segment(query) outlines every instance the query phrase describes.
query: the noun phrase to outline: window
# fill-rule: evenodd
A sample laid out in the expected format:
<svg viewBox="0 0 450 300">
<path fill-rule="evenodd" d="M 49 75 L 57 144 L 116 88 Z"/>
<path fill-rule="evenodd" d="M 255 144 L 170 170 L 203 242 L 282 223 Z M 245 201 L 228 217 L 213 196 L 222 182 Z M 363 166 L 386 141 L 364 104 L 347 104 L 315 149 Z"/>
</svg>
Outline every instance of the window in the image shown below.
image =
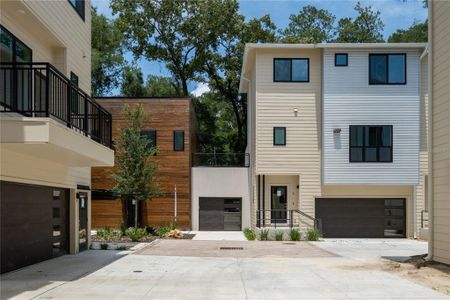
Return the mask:
<svg viewBox="0 0 450 300">
<path fill-rule="evenodd" d="M 0 62 L 32 62 L 32 50 L 22 42 L 18 39 L 10 32 L 7 29 L 0 25 Z"/>
<path fill-rule="evenodd" d="M 379 126 L 352 126 L 350 128 L 350 162 L 393 162 L 392 158 L 393 154 L 392 150 L 393 136 L 393 127 L 389 125 Z"/>
<path fill-rule="evenodd" d="M 348 54 L 346 53 L 335 53 L 335 66 L 348 66 Z"/>
<path fill-rule="evenodd" d="M 84 22 L 85 18 L 85 0 L 68 0 L 69 2 L 76 11 L 80 17 L 81 17 Z"/>
<path fill-rule="evenodd" d="M 274 127 L 273 130 L 273 145 L 286 145 L 286 128 L 284 127 Z"/>
<path fill-rule="evenodd" d="M 175 130 L 173 134 L 174 138 L 173 145 L 174 147 L 174 151 L 184 151 L 184 131 L 182 130 Z"/>
<path fill-rule="evenodd" d="M 146 137 L 149 141 L 148 147 L 156 147 L 157 145 L 157 134 L 156 130 L 144 130 L 146 131 L 142 131 L 141 135 Z"/>
<path fill-rule="evenodd" d="M 309 58 L 297 58 L 293 59 L 287 58 L 274 58 L 274 82 L 309 82 Z"/>
<path fill-rule="evenodd" d="M 380 84 L 387 85 L 406 84 L 406 54 L 369 54 L 369 84 L 374 85 Z"/>
</svg>

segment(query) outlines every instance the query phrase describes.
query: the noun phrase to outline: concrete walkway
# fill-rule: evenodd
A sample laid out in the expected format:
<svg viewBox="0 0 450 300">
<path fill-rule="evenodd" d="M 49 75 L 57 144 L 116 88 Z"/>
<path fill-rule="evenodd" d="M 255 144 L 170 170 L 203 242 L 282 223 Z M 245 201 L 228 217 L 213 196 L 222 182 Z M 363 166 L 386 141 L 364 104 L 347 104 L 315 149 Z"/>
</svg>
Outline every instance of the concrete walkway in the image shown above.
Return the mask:
<svg viewBox="0 0 450 300">
<path fill-rule="evenodd" d="M 271 242 L 238 242 L 250 254 L 262 247 L 265 253 L 257 256 L 237 254 L 244 250 L 225 250 L 226 256 L 209 257 L 226 242 L 180 241 L 163 241 L 128 255 L 114 251 L 88 251 L 75 256 L 66 256 L 55 259 L 2 276 L 1 298 L 15 297 L 13 299 L 97 299 L 224 299 L 356 299 L 450 299 L 444 295 L 387 272 L 371 268 L 363 268 L 365 259 L 363 254 L 356 260 L 348 254 L 344 255 L 329 253 L 327 247 L 347 253 L 352 243 L 335 243 L 328 246 L 329 241 L 313 243 L 299 242 L 294 245 Z M 303 254 L 292 257 L 288 255 L 280 255 L 280 247 L 286 247 L 287 253 L 296 247 Z M 382 243 L 375 243 L 365 248 L 362 241 L 361 250 L 387 247 Z M 402 255 L 404 250 L 400 247 L 394 247 L 394 255 Z M 182 249 L 176 251 L 190 251 L 190 255 L 180 256 L 173 248 Z M 199 248 L 206 249 L 203 253 L 194 254 Z M 370 260 L 375 259 L 371 254 Z"/>
<path fill-rule="evenodd" d="M 192 231 L 188 233 L 192 233 L 196 236 L 192 239 L 194 240 L 215 241 L 245 241 L 247 240 L 244 235 L 241 231 Z"/>
</svg>

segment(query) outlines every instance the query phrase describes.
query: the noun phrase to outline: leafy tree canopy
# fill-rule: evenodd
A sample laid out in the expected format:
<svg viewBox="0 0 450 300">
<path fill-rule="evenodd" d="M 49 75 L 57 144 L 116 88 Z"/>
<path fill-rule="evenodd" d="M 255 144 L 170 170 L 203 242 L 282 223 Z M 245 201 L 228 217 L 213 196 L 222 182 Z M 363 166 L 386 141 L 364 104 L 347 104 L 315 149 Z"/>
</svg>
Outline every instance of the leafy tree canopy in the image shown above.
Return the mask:
<svg viewBox="0 0 450 300">
<path fill-rule="evenodd" d="M 148 75 L 145 87 L 146 92 L 146 96 L 159 97 L 170 97 L 181 96 L 182 92 L 180 88 L 177 84 L 172 78 L 168 77 L 152 75 Z"/>
<path fill-rule="evenodd" d="M 388 38 L 388 42 L 392 43 L 407 42 L 428 42 L 428 21 L 424 21 L 426 22 L 420 23 L 415 22 L 407 29 L 399 29 L 395 32 Z"/>
<path fill-rule="evenodd" d="M 134 64 L 125 67 L 123 75 L 123 81 L 121 87 L 121 95 L 125 96 L 134 97 L 132 96 L 139 97 L 146 96 L 146 90 L 144 84 L 143 75 L 141 69 Z"/>
</svg>

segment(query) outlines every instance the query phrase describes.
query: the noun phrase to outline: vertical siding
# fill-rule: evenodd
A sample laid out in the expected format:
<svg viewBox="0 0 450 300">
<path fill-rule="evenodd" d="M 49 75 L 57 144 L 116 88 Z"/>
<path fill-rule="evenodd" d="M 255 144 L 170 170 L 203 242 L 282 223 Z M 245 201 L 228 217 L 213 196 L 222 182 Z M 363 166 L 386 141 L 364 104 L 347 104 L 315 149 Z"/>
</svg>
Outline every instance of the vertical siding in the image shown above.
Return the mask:
<svg viewBox="0 0 450 300">
<path fill-rule="evenodd" d="M 419 180 L 419 147 L 420 125 L 419 117 L 420 113 L 419 78 L 420 70 L 419 58 L 420 54 L 418 50 L 384 50 L 376 49 L 372 51 L 367 49 L 335 49 L 324 51 L 323 129 L 323 184 L 417 184 Z M 349 125 L 393 125 L 393 163 L 349 163 Z M 407 54 L 407 85 L 368 85 L 368 61 L 369 53 L 381 53 L 384 52 L 398 52 Z M 334 56 L 335 52 L 348 52 L 348 67 L 334 67 Z M 335 128 L 341 128 L 341 134 L 332 133 Z"/>
<path fill-rule="evenodd" d="M 444 1 L 430 1 L 432 34 L 431 38 L 432 42 L 432 112 L 432 137 L 433 141 L 432 148 L 432 153 L 433 210 L 433 246 L 434 260 L 450 264 L 450 95 L 450 18 L 450 2 Z"/>
</svg>

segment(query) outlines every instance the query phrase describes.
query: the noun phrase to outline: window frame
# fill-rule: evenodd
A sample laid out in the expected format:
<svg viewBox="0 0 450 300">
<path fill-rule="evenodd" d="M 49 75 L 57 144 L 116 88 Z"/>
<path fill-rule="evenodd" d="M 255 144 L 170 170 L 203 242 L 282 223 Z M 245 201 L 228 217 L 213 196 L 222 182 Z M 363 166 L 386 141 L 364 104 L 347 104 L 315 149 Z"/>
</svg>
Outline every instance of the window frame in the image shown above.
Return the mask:
<svg viewBox="0 0 450 300">
<path fill-rule="evenodd" d="M 393 129 L 393 125 L 349 125 L 349 163 L 393 163 L 393 135 L 394 137 Z M 388 146 L 380 146 L 378 133 L 376 139 L 376 147 L 370 147 L 365 145 L 366 135 L 366 127 L 390 127 L 391 135 L 391 146 L 387 147 Z M 352 146 L 351 139 L 352 128 L 363 127 L 362 146 Z M 376 161 L 365 161 L 365 148 L 376 148 Z M 380 161 L 380 148 L 390 148 L 390 161 Z M 362 156 L 361 154 L 362 160 L 360 161 L 352 160 L 351 150 L 354 148 L 362 149 Z"/>
<path fill-rule="evenodd" d="M 184 130 L 174 130 L 173 133 L 173 151 L 184 151 L 185 149 L 185 134 Z M 177 133 L 180 132 L 183 134 L 182 141 L 183 141 L 182 145 L 182 149 L 177 149 L 176 146 L 176 133 Z"/>
<path fill-rule="evenodd" d="M 0 29 L 8 33 L 12 38 L 12 52 L 13 50 L 12 56 L 12 60 L 11 64 L 17 63 L 16 55 L 17 57 L 16 50 L 16 45 L 18 41 L 20 43 L 29 50 L 31 55 L 31 61 L 29 62 L 33 62 L 33 50 L 25 43 L 9 30 L 6 28 L 1 24 L 0 25 Z"/>
<path fill-rule="evenodd" d="M 273 127 L 273 146 L 285 146 L 286 144 L 287 137 L 286 134 L 286 127 L 282 127 L 276 126 L 277 127 Z M 276 137 L 275 133 L 277 129 L 282 129 L 284 133 L 284 140 L 282 144 L 280 144 L 276 143 Z"/>
<path fill-rule="evenodd" d="M 141 136 L 143 135 L 147 136 L 147 139 L 149 135 L 145 134 L 148 132 L 154 132 L 154 145 L 152 146 L 150 144 L 150 142 L 148 146 L 151 147 L 158 147 L 157 146 L 157 130 L 155 129 L 145 129 L 141 131 Z M 151 143 L 151 140 L 150 141 Z"/>
<path fill-rule="evenodd" d="M 335 53 L 335 58 L 334 63 L 335 61 L 335 67 L 347 67 L 348 65 L 348 53 Z M 337 61 L 337 56 L 339 55 L 344 55 L 346 58 L 346 63 L 344 64 L 338 64 Z"/>
<path fill-rule="evenodd" d="M 368 78 L 369 80 L 369 85 L 407 85 L 407 54 L 405 53 L 370 53 L 368 62 L 369 66 Z M 405 65 L 404 70 L 404 82 L 398 83 L 389 83 L 389 57 L 390 55 L 403 56 L 404 58 Z M 371 76 L 372 68 L 371 61 L 371 57 L 373 57 L 374 56 L 386 56 L 386 83 L 381 83 L 373 82 Z"/>
<path fill-rule="evenodd" d="M 74 5 L 71 0 L 68 0 L 68 1 L 73 8 L 77 13 L 83 21 L 83 22 L 85 21 L 86 7 L 86 1 L 84 0 L 74 0 L 76 4 Z M 78 3 L 82 3 L 82 13 L 77 6 Z"/>
<path fill-rule="evenodd" d="M 273 82 L 295 83 L 309 83 L 310 81 L 310 58 L 273 58 Z M 292 80 L 292 71 L 293 73 L 292 65 L 292 61 L 295 60 L 303 60 L 307 61 L 307 80 Z M 284 61 L 290 61 L 290 67 L 291 65 L 290 72 L 290 79 L 288 80 L 276 80 L 275 73 L 275 63 L 277 60 Z"/>
</svg>

